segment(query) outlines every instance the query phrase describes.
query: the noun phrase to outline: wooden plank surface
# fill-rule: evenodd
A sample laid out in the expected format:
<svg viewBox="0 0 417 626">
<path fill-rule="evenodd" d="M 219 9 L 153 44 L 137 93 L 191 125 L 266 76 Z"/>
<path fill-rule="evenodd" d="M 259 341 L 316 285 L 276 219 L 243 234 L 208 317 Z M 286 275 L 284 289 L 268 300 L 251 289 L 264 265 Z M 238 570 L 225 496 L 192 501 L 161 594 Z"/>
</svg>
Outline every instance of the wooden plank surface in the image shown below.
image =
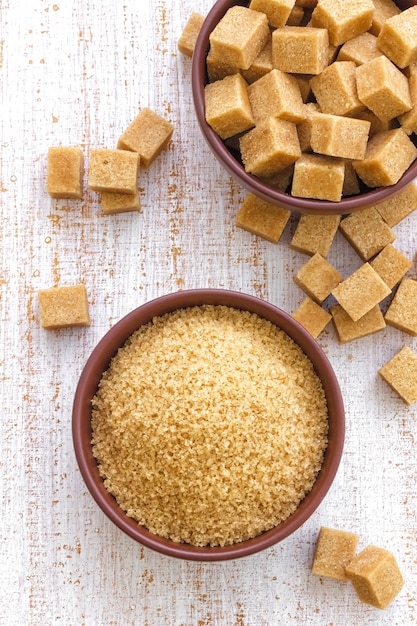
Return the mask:
<svg viewBox="0 0 417 626">
<path fill-rule="evenodd" d="M 136 544 L 114 527 L 97 508 L 84 485 L 76 465 L 71 438 L 71 413 L 74 391 L 84 363 L 98 340 L 121 316 L 153 297 L 185 288 L 210 287 L 229 288 L 257 295 L 292 313 L 304 297 L 292 276 L 308 258 L 288 248 L 298 217 L 293 215 L 278 246 L 252 236 L 235 227 L 235 215 L 246 193 L 232 181 L 213 158 L 201 135 L 193 111 L 190 80 L 191 62 L 177 51 L 177 41 L 192 10 L 205 15 L 213 4 L 208 0 L 130 0 L 120 3 L 109 0 L 61 1 L 27 0 L 23 3 L 2 0 L 0 14 L 1 108 L 0 124 L 1 348 L 1 504 L 0 625 L 130 626 L 259 626 L 275 624 L 320 626 L 411 625 L 417 621 L 417 514 L 416 407 L 407 408 L 377 375 L 377 369 L 404 345 L 417 349 L 416 339 L 392 328 L 358 342 L 341 346 L 331 325 L 319 338 L 338 375 L 346 403 L 347 431 L 344 457 L 334 485 L 318 511 L 292 537 L 254 557 L 217 564 L 185 562 L 162 556 Z M 96 194 L 86 189 L 83 201 L 52 200 L 46 193 L 46 155 L 50 145 L 82 145 L 87 161 L 91 148 L 114 147 L 121 133 L 144 105 L 173 121 L 175 131 L 172 143 L 147 172 L 140 173 L 141 212 L 104 217 Z M 321 525 L 359 532 L 361 548 L 370 543 L 393 550 L 405 578 L 405 588 L 386 612 L 361 604 L 349 585 L 311 575 L 310 567 L 318 531 Z M 92 321 L 91 328 L 44 331 L 40 326 L 37 289 L 81 282 L 86 284 Z M 415 263 L 408 274 L 416 279 L 417 213 L 395 226 L 396 246 Z M 358 257 L 339 232 L 328 258 L 346 276 L 361 264 Z"/>
</svg>

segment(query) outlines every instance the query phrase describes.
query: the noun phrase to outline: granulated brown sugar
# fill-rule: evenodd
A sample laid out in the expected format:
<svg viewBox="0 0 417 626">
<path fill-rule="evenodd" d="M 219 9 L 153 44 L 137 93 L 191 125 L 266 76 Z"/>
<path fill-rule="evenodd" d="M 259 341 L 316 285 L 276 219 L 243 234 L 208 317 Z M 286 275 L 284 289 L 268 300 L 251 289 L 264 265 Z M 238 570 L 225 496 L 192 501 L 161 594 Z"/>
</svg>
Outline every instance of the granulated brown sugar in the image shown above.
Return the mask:
<svg viewBox="0 0 417 626">
<path fill-rule="evenodd" d="M 325 395 L 320 381 L 309 359 L 288 335 L 271 323 L 254 314 L 224 306 L 206 305 L 179 310 L 155 319 L 135 332 L 115 356 L 103 376 L 92 404 L 93 450 L 105 485 L 128 515 L 157 535 L 198 546 L 227 545 L 249 539 L 279 524 L 295 511 L 299 503 L 311 489 L 319 472 L 327 444 L 328 417 Z"/>
</svg>

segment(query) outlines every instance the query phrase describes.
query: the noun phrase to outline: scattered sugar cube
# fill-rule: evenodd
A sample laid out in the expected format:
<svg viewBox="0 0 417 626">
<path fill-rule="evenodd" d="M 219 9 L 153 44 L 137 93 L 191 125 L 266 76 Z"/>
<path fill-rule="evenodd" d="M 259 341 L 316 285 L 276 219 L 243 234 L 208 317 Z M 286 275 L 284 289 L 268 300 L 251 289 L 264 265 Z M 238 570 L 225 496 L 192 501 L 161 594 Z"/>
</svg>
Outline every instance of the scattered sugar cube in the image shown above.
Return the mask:
<svg viewBox="0 0 417 626">
<path fill-rule="evenodd" d="M 403 278 L 386 312 L 385 317 L 386 323 L 413 336 L 417 336 L 417 281 L 410 278 Z"/>
<path fill-rule="evenodd" d="M 373 268 L 391 289 L 402 279 L 412 266 L 412 262 L 407 258 L 389 242 L 370 263 Z"/>
<path fill-rule="evenodd" d="M 48 289 L 43 289 L 38 291 L 39 308 L 40 310 L 41 324 L 44 329 L 56 329 L 73 326 L 90 326 L 90 321 L 85 284 L 79 284 L 72 286 L 55 287 Z"/>
<path fill-rule="evenodd" d="M 312 566 L 312 573 L 321 576 L 342 580 L 347 580 L 345 568 L 354 558 L 359 540 L 359 535 L 355 533 L 325 527 L 321 527 L 316 545 Z"/>
<path fill-rule="evenodd" d="M 403 346 L 391 359 L 378 370 L 378 373 L 385 381 L 400 397 L 408 406 L 417 401 L 417 355 L 407 346 Z"/>
<path fill-rule="evenodd" d="M 373 257 L 385 247 L 396 239 L 396 235 L 382 218 L 380 214 L 374 206 L 351 214 L 341 221 L 339 226 L 340 230 L 364 262 L 367 261 Z"/>
<path fill-rule="evenodd" d="M 54 146 L 48 149 L 47 193 L 54 199 L 82 199 L 83 189 L 84 157 L 81 147 L 74 147 Z"/>
<path fill-rule="evenodd" d="M 298 251 L 312 256 L 317 252 L 323 257 L 327 257 L 341 220 L 341 215 L 322 215 L 304 214 L 301 215 L 290 243 L 291 248 Z"/>
<path fill-rule="evenodd" d="M 297 321 L 316 339 L 323 331 L 332 318 L 331 314 L 324 309 L 310 298 L 306 297 L 294 313 L 293 318 Z"/>
<path fill-rule="evenodd" d="M 339 303 L 330 307 L 330 311 L 340 344 L 344 344 L 370 335 L 385 329 L 386 325 L 384 318 L 379 305 L 376 305 L 355 322 L 353 320 Z"/>
<path fill-rule="evenodd" d="M 138 153 L 140 160 L 140 166 L 146 169 L 167 146 L 172 137 L 174 129 L 173 125 L 148 107 L 144 107 L 129 125 L 120 137 L 117 145 L 118 149 L 131 151 Z"/>
<path fill-rule="evenodd" d="M 391 289 L 387 286 L 374 269 L 367 263 L 365 263 L 346 279 L 333 288 L 332 294 L 352 319 L 353 321 L 357 321 L 383 300 L 387 296 L 391 293 Z"/>
<path fill-rule="evenodd" d="M 126 193 L 133 194 L 137 191 L 139 158 L 137 153 L 119 149 L 92 149 L 90 159 L 90 165 L 88 179 L 89 188 L 94 191 L 105 192 Z"/>
<path fill-rule="evenodd" d="M 105 192 L 101 193 L 101 206 L 104 214 L 108 215 L 134 211 L 140 211 L 141 208 L 139 194 L 137 190 L 135 194 L 125 194 Z"/>
<path fill-rule="evenodd" d="M 417 208 L 417 185 L 413 182 L 392 197 L 374 206 L 386 222 L 391 227 L 393 227 L 410 214 Z"/>
<path fill-rule="evenodd" d="M 193 54 L 195 45 L 204 20 L 204 16 L 196 12 L 192 12 L 189 17 L 178 41 L 178 48 L 180 52 L 186 56 L 191 58 Z"/>
<path fill-rule="evenodd" d="M 320 254 L 316 253 L 302 266 L 294 276 L 294 281 L 311 299 L 320 304 L 326 299 L 338 284 L 342 282 L 343 276 L 323 257 Z"/>
<path fill-rule="evenodd" d="M 385 609 L 399 593 L 403 587 L 404 581 L 394 556 L 390 551 L 374 546 L 370 545 L 363 550 L 347 565 L 345 570 L 348 578 L 351 582 L 360 600 L 365 603 L 380 609 Z"/>
<path fill-rule="evenodd" d="M 236 225 L 241 228 L 265 239 L 273 243 L 277 243 L 280 239 L 291 214 L 289 210 L 275 205 L 261 199 L 250 192 L 240 206 L 236 219 Z"/>
</svg>

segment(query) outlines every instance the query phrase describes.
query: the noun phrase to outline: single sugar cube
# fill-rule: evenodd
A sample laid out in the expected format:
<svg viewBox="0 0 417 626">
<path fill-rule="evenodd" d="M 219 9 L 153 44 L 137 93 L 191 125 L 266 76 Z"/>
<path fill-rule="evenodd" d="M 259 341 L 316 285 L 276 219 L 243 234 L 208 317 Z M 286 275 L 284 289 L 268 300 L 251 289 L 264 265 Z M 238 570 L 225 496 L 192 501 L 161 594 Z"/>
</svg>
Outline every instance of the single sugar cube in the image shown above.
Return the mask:
<svg viewBox="0 0 417 626">
<path fill-rule="evenodd" d="M 393 357 L 378 370 L 378 373 L 381 377 L 400 397 L 409 407 L 417 400 L 417 354 L 407 346 L 403 346 Z"/>
<path fill-rule="evenodd" d="M 294 169 L 294 173 L 291 191 L 293 196 L 334 201 L 341 201 L 344 182 L 345 169 L 345 165 L 343 161 L 329 156 L 314 154 L 304 154 L 295 162 Z"/>
<path fill-rule="evenodd" d="M 306 297 L 294 313 L 292 317 L 297 321 L 316 339 L 323 331 L 332 318 L 330 314 L 318 304 L 308 297 Z"/>
<path fill-rule="evenodd" d="M 178 41 L 178 48 L 180 52 L 186 56 L 191 58 L 193 54 L 196 42 L 204 20 L 204 16 L 196 12 L 192 12 L 189 17 Z"/>
<path fill-rule="evenodd" d="M 353 586 L 360 600 L 365 603 L 380 609 L 385 609 L 399 593 L 403 587 L 404 581 L 395 558 L 391 552 L 385 549 L 369 545 L 356 556 L 346 567 L 346 574 Z"/>
<path fill-rule="evenodd" d="M 385 329 L 386 325 L 380 306 L 376 305 L 358 320 L 354 322 L 341 305 L 337 304 L 329 308 L 333 319 L 333 323 L 337 333 L 340 344 L 344 344 L 367 336 L 378 332 Z"/>
<path fill-rule="evenodd" d="M 366 107 L 358 98 L 356 82 L 356 64 L 352 61 L 336 61 L 323 70 L 319 75 L 312 78 L 310 82 L 311 88 L 322 113 L 326 113 L 341 116 L 354 116 Z"/>
<path fill-rule="evenodd" d="M 272 204 L 259 198 L 250 192 L 240 206 L 236 219 L 236 225 L 239 227 L 265 239 L 273 243 L 277 243 L 281 237 L 291 214 L 289 210 Z"/>
<path fill-rule="evenodd" d="M 119 149 L 92 149 L 90 159 L 90 165 L 88 179 L 89 188 L 95 191 L 103 192 L 128 193 L 132 194 L 136 192 L 138 183 L 138 174 L 139 158 L 137 153 Z"/>
<path fill-rule="evenodd" d="M 266 118 L 271 116 L 286 120 L 297 124 L 305 119 L 306 115 L 306 107 L 302 100 L 300 89 L 296 79 L 286 73 L 276 69 L 274 69 L 250 85 L 247 90 L 255 124 L 257 124 Z"/>
<path fill-rule="evenodd" d="M 378 46 L 386 56 L 387 56 L 400 68 L 404 68 L 417 60 L 417 6 L 413 6 L 386 20 L 378 36 Z"/>
<path fill-rule="evenodd" d="M 340 222 L 340 230 L 358 254 L 363 261 L 367 261 L 373 257 L 385 247 L 396 239 L 396 235 L 386 223 L 374 206 L 351 214 Z"/>
<path fill-rule="evenodd" d="M 250 67 L 246 70 L 239 70 L 242 76 L 248 84 L 252 84 L 257 80 L 269 73 L 273 69 L 272 60 L 272 43 L 271 38 L 266 45 L 256 58 Z M 237 73 L 236 72 L 228 72 L 230 73 Z"/>
<path fill-rule="evenodd" d="M 413 336 L 417 336 L 417 281 L 410 278 L 403 278 L 399 285 L 397 290 L 385 314 L 385 320 L 387 324 L 396 328 Z"/>
<path fill-rule="evenodd" d="M 376 305 L 380 303 L 383 299 L 391 293 L 391 289 L 387 286 L 374 269 L 367 263 L 365 263 L 349 276 L 349 277 L 339 284 L 332 290 L 332 294 L 352 319 L 353 321 L 357 321 L 361 318 Z"/>
<path fill-rule="evenodd" d="M 372 24 L 370 28 L 370 31 L 373 35 L 378 36 L 381 30 L 387 19 L 395 15 L 398 15 L 401 11 L 398 7 L 393 0 L 373 0 L 374 6 L 375 8 L 373 16 Z"/>
<path fill-rule="evenodd" d="M 335 529 L 325 527 L 321 527 L 316 545 L 312 566 L 312 573 L 318 575 L 340 580 L 347 580 L 345 568 L 354 558 L 359 540 L 359 535 L 351 532 Z"/>
<path fill-rule="evenodd" d="M 393 227 L 413 212 L 417 207 L 417 185 L 413 182 L 412 182 L 392 197 L 374 206 L 386 222 L 391 227 Z"/>
<path fill-rule="evenodd" d="M 210 45 L 215 57 L 241 69 L 248 69 L 266 44 L 270 36 L 268 20 L 265 14 L 243 6 L 235 5 L 228 9 L 209 36 Z"/>
<path fill-rule="evenodd" d="M 287 22 L 293 8 L 295 4 L 295 0 L 250 0 L 249 8 L 266 14 L 270 26 L 277 28 L 283 27 Z"/>
<path fill-rule="evenodd" d="M 339 46 L 349 39 L 353 38 L 364 32 L 368 31 L 372 24 L 374 10 L 374 6 L 372 0 L 338 0 L 319 0 L 312 14 L 312 26 L 328 29 L 330 42 L 335 46 Z"/>
<path fill-rule="evenodd" d="M 314 152 L 328 156 L 350 159 L 359 160 L 364 158 L 367 146 L 370 127 L 370 122 L 353 118 L 323 113 L 318 113 L 311 117 L 311 147 Z"/>
<path fill-rule="evenodd" d="M 303 214 L 300 217 L 290 243 L 291 248 L 305 254 L 312 256 L 317 252 L 323 257 L 327 257 L 341 220 L 341 215 L 323 215 Z"/>
<path fill-rule="evenodd" d="M 409 83 L 410 93 L 412 108 L 407 112 L 399 116 L 398 120 L 400 123 L 403 130 L 409 135 L 413 133 L 417 133 L 417 74 L 413 74 L 409 79 Z"/>
<path fill-rule="evenodd" d="M 288 73 L 309 74 L 318 75 L 329 63 L 329 44 L 328 31 L 324 28 L 317 28 L 297 26 L 287 26 L 284 28 L 274 30 L 272 34 L 272 61 L 274 67 Z"/>
<path fill-rule="evenodd" d="M 370 263 L 373 268 L 391 289 L 399 282 L 412 267 L 412 262 L 390 243 L 388 243 Z"/>
<path fill-rule="evenodd" d="M 101 206 L 104 214 L 108 215 L 121 213 L 124 212 L 140 211 L 141 208 L 139 194 L 137 190 L 135 194 L 125 194 L 106 192 L 101 193 Z"/>
<path fill-rule="evenodd" d="M 412 105 L 409 84 L 407 78 L 387 57 L 382 55 L 360 66 L 356 70 L 356 83 L 359 100 L 379 118 L 383 121 L 388 121 L 403 114 L 411 109 Z"/>
<path fill-rule="evenodd" d="M 141 167 L 147 169 L 156 158 L 167 146 L 172 137 L 174 129 L 173 125 L 168 121 L 149 108 L 145 107 L 138 114 L 119 138 L 117 146 L 118 149 L 131 151 L 139 154 Z"/>
<path fill-rule="evenodd" d="M 254 120 L 248 95 L 247 84 L 243 77 L 237 73 L 205 86 L 205 116 L 207 122 L 222 139 L 226 139 L 246 131 L 254 126 Z"/>
<path fill-rule="evenodd" d="M 258 176 L 268 176 L 284 170 L 298 159 L 301 155 L 301 151 L 296 126 L 293 122 L 269 117 L 254 128 L 241 137 L 239 143 L 242 160 L 246 171 Z"/>
<path fill-rule="evenodd" d="M 239 73 L 241 73 L 241 71 L 236 65 L 225 62 L 222 58 L 218 59 L 213 53 L 213 50 L 209 50 L 206 59 L 206 64 L 208 79 L 209 83 L 215 82 L 221 80 L 227 76 Z"/>
<path fill-rule="evenodd" d="M 72 286 L 55 287 L 48 289 L 43 289 L 38 291 L 38 295 L 41 323 L 42 327 L 49 330 L 73 326 L 90 326 L 90 321 L 85 284 L 79 284 Z"/>
<path fill-rule="evenodd" d="M 323 257 L 320 254 L 316 253 L 302 266 L 294 276 L 294 282 L 314 301 L 319 305 L 327 298 L 337 285 L 343 281 L 343 276 Z"/>
<path fill-rule="evenodd" d="M 377 37 L 369 32 L 364 32 L 356 37 L 345 42 L 340 49 L 337 57 L 337 61 L 349 61 L 354 62 L 357 67 L 369 61 L 382 55 L 383 54 L 377 46 Z"/>
<path fill-rule="evenodd" d="M 406 133 L 400 128 L 398 128 L 377 134 L 369 140 L 364 159 L 352 162 L 356 172 L 363 182 L 369 187 L 389 186 L 395 184 L 401 177 L 412 163 L 417 157 L 417 149 Z"/>
<path fill-rule="evenodd" d="M 48 153 L 47 192 L 53 199 L 82 199 L 83 190 L 84 156 L 81 147 L 73 147 L 55 146 L 49 148 Z"/>
</svg>

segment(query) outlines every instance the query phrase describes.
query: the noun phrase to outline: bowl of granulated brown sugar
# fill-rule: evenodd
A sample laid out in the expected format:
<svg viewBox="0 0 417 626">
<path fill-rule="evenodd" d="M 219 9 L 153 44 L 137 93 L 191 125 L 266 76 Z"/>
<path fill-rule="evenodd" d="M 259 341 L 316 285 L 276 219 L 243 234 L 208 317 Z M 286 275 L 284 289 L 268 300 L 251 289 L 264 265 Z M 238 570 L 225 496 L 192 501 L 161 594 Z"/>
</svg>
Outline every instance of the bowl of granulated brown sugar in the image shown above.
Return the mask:
<svg viewBox="0 0 417 626">
<path fill-rule="evenodd" d="M 96 503 L 117 527 L 142 545 L 170 556 L 191 560 L 214 561 L 242 557 L 270 547 L 293 533 L 312 515 L 331 487 L 342 455 L 345 427 L 343 402 L 337 378 L 326 355 L 310 334 L 293 318 L 275 306 L 253 296 L 218 288 L 176 292 L 143 304 L 115 324 L 96 346 L 84 367 L 74 397 L 72 424 L 74 447 L 81 474 Z"/>
</svg>

